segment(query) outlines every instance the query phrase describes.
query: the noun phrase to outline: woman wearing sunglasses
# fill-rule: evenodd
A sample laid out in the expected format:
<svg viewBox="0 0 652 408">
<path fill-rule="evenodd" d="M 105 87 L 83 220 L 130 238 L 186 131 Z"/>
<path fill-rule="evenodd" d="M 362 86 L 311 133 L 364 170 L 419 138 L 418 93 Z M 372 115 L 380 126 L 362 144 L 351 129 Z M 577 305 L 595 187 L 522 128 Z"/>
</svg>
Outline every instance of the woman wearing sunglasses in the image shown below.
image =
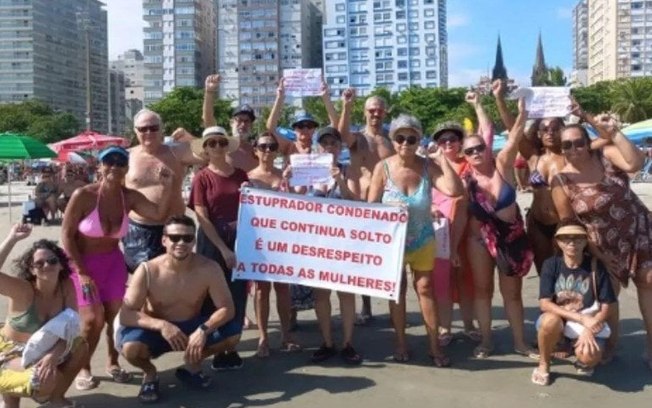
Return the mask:
<svg viewBox="0 0 652 408">
<path fill-rule="evenodd" d="M 446 367 L 450 365 L 450 361 L 440 348 L 437 337 L 437 312 L 431 284 L 431 274 L 434 266 L 435 252 L 434 232 L 431 215 L 431 185 L 450 197 L 460 196 L 464 191 L 461 181 L 448 162 L 439 155 L 434 156 L 432 161 L 416 155 L 422 135 L 421 123 L 413 116 L 401 115 L 391 122 L 389 136 L 397 153 L 379 162 L 374 168 L 368 198 L 368 202 L 378 202 L 406 207 L 409 215 L 406 235 L 404 264 L 409 265 L 414 278 L 414 287 L 418 297 L 429 340 L 429 351 L 434 365 L 438 367 Z M 406 311 L 405 307 L 406 285 L 406 277 L 402 276 L 399 302 L 390 301 L 390 313 L 396 336 L 396 343 L 394 358 L 396 362 L 407 362 L 409 357 L 405 335 Z"/>
<path fill-rule="evenodd" d="M 561 135 L 561 148 L 567 163 L 553 182 L 553 199 L 561 220 L 572 218 L 578 219 L 587 229 L 590 248 L 607 266 L 612 274 L 622 286 L 626 287 L 631 277 L 637 288 L 640 308 L 647 333 L 647 364 L 652 368 L 649 356 L 652 351 L 652 214 L 631 189 L 628 174 L 641 170 L 644 160 L 643 155 L 629 139 L 620 132 L 613 118 L 606 115 L 596 117 L 601 137 L 606 138 L 612 143 L 599 150 L 590 149 L 590 139 L 585 128 L 579 125 L 566 126 Z M 618 308 L 616 303 L 609 318 L 612 334 L 607 344 L 603 361 L 612 359 L 618 337 Z M 618 285 L 613 288 L 619 293 Z"/>
<path fill-rule="evenodd" d="M 432 205 L 433 217 L 438 218 L 444 217 L 448 220 L 450 259 L 437 258 L 433 272 L 433 286 L 437 302 L 439 318 L 439 341 L 441 346 L 448 346 L 454 338 L 451 329 L 454 300 L 459 303 L 464 327 L 462 335 L 478 343 L 482 337 L 474 325 L 473 298 L 473 277 L 466 252 L 467 222 L 467 201 L 465 197 L 452 198 L 432 188 Z M 462 152 L 462 142 L 466 133 L 463 127 L 454 122 L 444 122 L 437 127 L 432 136 L 433 141 L 432 152 L 440 150 L 455 171 L 460 176 L 469 170 L 469 166 Z M 467 92 L 465 99 L 475 110 L 479 124 L 479 133 L 487 146 L 493 144 L 493 130 L 491 122 L 480 102 L 478 94 L 474 92 Z"/>
<path fill-rule="evenodd" d="M 274 161 L 278 154 L 279 145 L 272 133 L 264 132 L 257 137 L 254 146 L 255 152 L 259 162 L 258 166 L 247 174 L 253 187 L 278 191 L 287 191 L 287 181 L 280 170 L 274 167 Z M 256 317 L 260 335 L 256 355 L 262 358 L 269 357 L 268 323 L 269 319 L 270 303 L 269 299 L 272 285 L 270 282 L 256 281 L 255 286 L 255 303 Z M 291 306 L 291 299 L 289 285 L 277 282 L 273 283 L 276 294 L 276 305 L 281 327 L 281 351 L 299 351 L 302 347 L 294 340 L 290 330 Z"/>
<path fill-rule="evenodd" d="M 464 178 L 469 200 L 469 237 L 467 241 L 467 253 L 475 255 L 469 258 L 473 274 L 475 311 L 479 324 L 483 341 L 474 349 L 474 357 L 479 358 L 487 358 L 493 351 L 491 327 L 491 303 L 493 295 L 494 267 L 498 267 L 500 288 L 508 320 L 512 330 L 515 353 L 534 356 L 524 340 L 523 302 L 521 297 L 522 277 L 528 273 L 532 263 L 533 255 L 525 233 L 524 225 L 516 199 L 516 192 L 513 168 L 519 142 L 522 137 L 527 116 L 523 100 L 519 100 L 519 115 L 509 133 L 508 141 L 494 160 L 489 146 L 478 136 L 469 136 L 464 141 L 462 150 L 470 167 Z"/>
<path fill-rule="evenodd" d="M 236 151 L 241 143 L 239 138 L 228 135 L 224 128 L 217 126 L 205 128 L 201 139 L 191 142 L 191 149 L 196 155 L 208 158 L 208 165 L 196 173 L 193 179 L 188 203 L 188 207 L 195 212 L 199 223 L 196 252 L 218 262 L 224 272 L 232 296 L 235 308 L 235 320 L 241 329 L 245 316 L 247 297 L 247 282 L 243 280 L 231 281 L 232 269 L 236 263 L 234 248 L 241 186 L 250 180 L 245 171 L 232 165 L 227 159 L 228 154 Z M 242 367 L 243 361 L 233 346 L 224 353 L 215 355 L 212 364 L 214 370 L 237 369 Z M 202 313 L 209 315 L 215 311 L 214 303 L 207 297 Z"/>
<path fill-rule="evenodd" d="M 66 357 L 67 344 L 62 339 L 37 362 L 26 369 L 22 368 L 21 359 L 23 348 L 32 335 L 50 320 L 66 309 L 77 310 L 75 289 L 69 278 L 72 272 L 66 255 L 53 241 L 39 240 L 14 261 L 18 274 L 13 276 L 0 272 L 0 295 L 5 296 L 9 299 L 6 324 L 0 328 L 0 391 L 6 408 L 15 408 L 19 407 L 21 397 L 30 397 L 41 403 L 50 400 L 49 406 L 58 407 L 73 407 L 73 403 L 63 397 L 86 359 L 88 350 L 85 342 L 76 342 Z M 2 266 L 15 244 L 30 235 L 32 228 L 28 225 L 15 224 L 0 246 L 0 266 Z"/>
<path fill-rule="evenodd" d="M 119 246 L 121 239 L 128 233 L 128 212 L 133 211 L 146 217 L 157 218 L 166 213 L 168 200 L 163 200 L 159 203 L 153 203 L 138 191 L 124 187 L 125 176 L 128 170 L 129 154 L 123 147 L 112 146 L 101 151 L 97 157 L 99 162 L 98 171 L 100 181 L 78 189 L 72 195 L 62 223 L 62 243 L 76 270 L 72 277 L 77 293 L 77 298 L 82 325 L 82 334 L 88 343 L 91 357 L 97 346 L 104 325 L 108 322 L 106 331 L 108 358 L 107 373 L 115 382 L 124 383 L 130 381 L 131 375 L 119 366 L 117 353 L 113 344 L 113 328 L 112 323 L 121 306 L 127 280 L 127 274 L 124 256 Z M 99 382 L 91 373 L 90 357 L 76 379 L 74 384 L 78 390 L 89 390 L 97 387 Z M 163 183 L 171 184 L 171 177 L 162 171 L 159 177 Z M 168 194 L 171 189 L 165 189 L 164 195 Z"/>
</svg>

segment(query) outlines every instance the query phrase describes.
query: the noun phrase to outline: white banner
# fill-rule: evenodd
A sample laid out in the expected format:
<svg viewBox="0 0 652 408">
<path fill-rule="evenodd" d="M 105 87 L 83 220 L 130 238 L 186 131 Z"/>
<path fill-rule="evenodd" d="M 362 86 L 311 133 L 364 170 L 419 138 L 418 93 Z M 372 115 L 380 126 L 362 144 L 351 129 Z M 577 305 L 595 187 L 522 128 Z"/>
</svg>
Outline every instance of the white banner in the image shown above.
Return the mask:
<svg viewBox="0 0 652 408">
<path fill-rule="evenodd" d="M 515 90 L 510 96 L 511 99 L 517 99 L 521 97 L 525 98 L 526 107 L 529 118 L 564 117 L 570 113 L 571 102 L 570 97 L 570 87 L 525 87 Z"/>
<path fill-rule="evenodd" d="M 330 153 L 311 153 L 309 154 L 294 154 L 290 155 L 290 164 L 292 172 L 289 182 L 291 186 L 310 186 L 314 184 L 329 184 L 332 180 L 330 173 L 333 166 L 333 155 Z"/>
<path fill-rule="evenodd" d="M 318 67 L 317 69 L 284 69 L 283 74 L 285 90 L 286 95 L 294 97 L 315 96 L 319 96 L 321 93 L 322 71 Z"/>
<path fill-rule="evenodd" d="M 402 270 L 405 237 L 408 215 L 406 209 L 378 204 L 321 198 L 250 188 L 245 188 L 241 193 L 237 232 L 236 251 L 237 264 L 233 271 L 233 279 L 237 279 L 282 282 L 329 289 L 389 299 L 398 300 Z"/>
</svg>

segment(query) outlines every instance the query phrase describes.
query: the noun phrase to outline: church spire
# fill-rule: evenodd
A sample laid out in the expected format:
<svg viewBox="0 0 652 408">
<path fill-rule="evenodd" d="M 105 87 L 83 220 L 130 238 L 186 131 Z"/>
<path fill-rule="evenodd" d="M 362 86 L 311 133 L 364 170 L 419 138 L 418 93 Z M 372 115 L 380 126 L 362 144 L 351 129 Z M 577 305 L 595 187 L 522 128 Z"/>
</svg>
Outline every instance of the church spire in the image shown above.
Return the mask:
<svg viewBox="0 0 652 408">
<path fill-rule="evenodd" d="M 532 83 L 532 86 L 541 86 L 546 84 L 548 71 L 545 61 L 543 49 L 541 33 L 539 32 L 537 48 L 536 53 L 535 63 L 533 67 L 532 75 L 531 79 Z"/>
<path fill-rule="evenodd" d="M 498 37 L 495 62 L 492 73 L 492 81 L 498 79 L 507 80 L 507 71 L 504 65 L 500 35 Z"/>
</svg>

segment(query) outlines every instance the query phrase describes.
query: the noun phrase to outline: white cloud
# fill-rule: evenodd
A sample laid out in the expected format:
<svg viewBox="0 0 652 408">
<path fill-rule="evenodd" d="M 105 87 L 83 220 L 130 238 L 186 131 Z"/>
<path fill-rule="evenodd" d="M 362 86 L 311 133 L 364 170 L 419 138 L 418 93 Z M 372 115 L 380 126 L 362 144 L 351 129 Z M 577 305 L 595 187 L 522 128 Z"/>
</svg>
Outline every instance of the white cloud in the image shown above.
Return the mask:
<svg viewBox="0 0 652 408">
<path fill-rule="evenodd" d="M 449 14 L 447 17 L 447 29 L 456 28 L 467 26 L 469 22 L 468 15 L 466 14 Z"/>
<path fill-rule="evenodd" d="M 568 7 L 558 7 L 556 11 L 556 14 L 557 18 L 562 19 L 571 19 L 572 17 L 572 8 Z"/>
<path fill-rule="evenodd" d="M 108 20 L 108 30 L 109 60 L 116 59 L 118 55 L 129 49 L 134 49 L 143 50 L 143 28 L 146 24 L 143 20 L 142 1 L 126 0 L 105 0 Z"/>
</svg>

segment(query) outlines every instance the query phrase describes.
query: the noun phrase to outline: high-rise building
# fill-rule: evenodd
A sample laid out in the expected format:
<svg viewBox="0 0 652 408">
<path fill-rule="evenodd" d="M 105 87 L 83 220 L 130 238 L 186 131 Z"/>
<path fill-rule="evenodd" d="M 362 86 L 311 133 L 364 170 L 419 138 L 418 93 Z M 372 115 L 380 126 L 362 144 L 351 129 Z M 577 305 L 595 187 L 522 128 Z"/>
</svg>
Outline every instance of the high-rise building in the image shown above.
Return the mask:
<svg viewBox="0 0 652 408">
<path fill-rule="evenodd" d="M 580 0 L 574 8 L 572 13 L 573 27 L 573 71 L 571 75 L 571 83 L 582 85 L 586 85 L 587 81 L 589 39 L 588 34 L 589 30 L 588 21 L 588 0 Z"/>
<path fill-rule="evenodd" d="M 108 132 L 108 61 L 107 16 L 103 3 L 97 0 L 0 0 L 0 103 L 12 103 L 32 99 L 41 100 L 54 109 L 72 113 L 81 123 L 94 130 Z"/>
<path fill-rule="evenodd" d="M 257 111 L 272 105 L 276 96 L 277 85 L 284 69 L 299 68 L 321 68 L 321 24 L 322 14 L 320 10 L 323 6 L 320 1 L 260 0 L 217 0 L 218 71 L 222 78 L 220 86 L 220 97 L 232 100 L 236 103 L 249 104 Z"/>
<path fill-rule="evenodd" d="M 124 72 L 116 69 L 109 69 L 109 86 L 108 90 L 109 100 L 109 109 L 108 113 L 109 119 L 109 123 L 108 134 L 114 134 L 121 135 L 126 132 L 125 99 L 125 94 L 126 80 Z"/>
<path fill-rule="evenodd" d="M 146 68 L 144 82 L 144 99 L 146 105 L 157 101 L 176 87 L 185 86 L 202 87 L 206 76 L 215 72 L 216 68 L 217 33 L 216 28 L 216 0 L 143 0 L 144 19 L 147 24 L 144 30 L 144 60 Z"/>
<path fill-rule="evenodd" d="M 323 32 L 324 67 L 326 79 L 330 86 L 334 97 L 350 86 L 356 88 L 361 95 L 366 95 L 376 87 L 385 87 L 394 92 L 416 85 L 424 87 L 446 87 L 448 80 L 447 57 L 446 0 L 424 0 L 419 2 L 407 0 L 361 0 L 353 1 L 335 0 L 325 2 L 326 16 Z"/>
<path fill-rule="evenodd" d="M 648 26 L 652 18 L 652 2 L 639 0 L 590 0 L 588 4 L 588 84 L 593 84 L 600 81 L 652 75 L 652 29 Z"/>
<path fill-rule="evenodd" d="M 145 71 L 144 62 L 144 58 L 142 54 L 139 50 L 132 49 L 124 52 L 118 59 L 110 62 L 110 69 L 124 72 L 124 102 L 125 110 L 124 115 L 127 123 L 127 127 L 131 128 L 133 117 L 144 105 L 144 75 Z"/>
</svg>

